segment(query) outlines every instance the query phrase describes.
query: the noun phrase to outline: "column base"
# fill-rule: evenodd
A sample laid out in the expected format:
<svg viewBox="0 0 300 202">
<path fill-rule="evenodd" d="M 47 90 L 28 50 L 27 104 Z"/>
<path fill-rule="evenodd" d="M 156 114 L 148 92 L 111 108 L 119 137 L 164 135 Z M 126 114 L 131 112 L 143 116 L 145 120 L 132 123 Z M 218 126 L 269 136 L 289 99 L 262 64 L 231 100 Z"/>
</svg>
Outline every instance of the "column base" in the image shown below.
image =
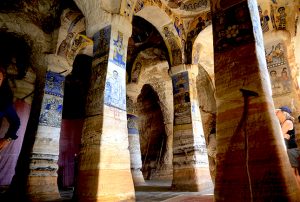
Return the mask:
<svg viewBox="0 0 300 202">
<path fill-rule="evenodd" d="M 166 165 L 162 165 L 157 172 L 153 174 L 152 179 L 159 180 L 172 180 L 173 178 L 173 166 L 169 164 L 164 164 Z"/>
<path fill-rule="evenodd" d="M 173 172 L 173 176 L 172 189 L 186 191 L 193 191 L 197 192 L 202 191 L 209 189 L 213 189 L 213 184 L 211 180 L 211 177 L 209 173 L 209 168 L 175 168 Z"/>
<path fill-rule="evenodd" d="M 132 176 L 134 185 L 144 185 L 145 183 L 145 181 L 142 173 L 140 169 L 131 169 Z"/>
<path fill-rule="evenodd" d="M 99 202 L 106 201 L 104 202 L 125 201 L 135 201 L 135 195 L 131 172 L 129 169 L 122 169 L 118 170 L 108 169 L 102 169 L 98 170 L 97 169 L 93 170 L 79 170 L 79 180 L 77 184 L 76 191 L 76 201 L 83 202 Z"/>
<path fill-rule="evenodd" d="M 29 176 L 27 186 L 27 197 L 30 201 L 35 202 L 52 201 L 60 199 L 60 196 L 57 184 L 57 176 Z"/>
</svg>

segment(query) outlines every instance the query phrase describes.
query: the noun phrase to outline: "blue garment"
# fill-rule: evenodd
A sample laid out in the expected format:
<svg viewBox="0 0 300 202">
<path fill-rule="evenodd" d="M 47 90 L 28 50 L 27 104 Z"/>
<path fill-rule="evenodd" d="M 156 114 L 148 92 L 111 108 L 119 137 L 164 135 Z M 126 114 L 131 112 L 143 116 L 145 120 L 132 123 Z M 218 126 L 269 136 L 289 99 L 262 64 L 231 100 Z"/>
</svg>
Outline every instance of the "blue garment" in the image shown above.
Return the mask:
<svg viewBox="0 0 300 202">
<path fill-rule="evenodd" d="M 1 120 L 4 116 L 6 118 L 9 123 L 9 128 L 5 136 L 5 138 L 9 138 L 9 137 L 15 140 L 16 139 L 19 137 L 16 134 L 20 126 L 20 120 L 12 104 L 13 95 L 11 90 L 6 80 L 5 80 L 0 87 L 0 118 Z"/>
<path fill-rule="evenodd" d="M 9 123 L 9 128 L 5 136 L 5 138 L 12 138 L 14 140 L 18 138 L 18 136 L 16 134 L 20 126 L 20 121 L 19 117 L 16 112 L 13 106 L 12 105 L 8 105 L 4 110 L 0 111 L 0 119 L 4 117 L 6 118 Z"/>
</svg>

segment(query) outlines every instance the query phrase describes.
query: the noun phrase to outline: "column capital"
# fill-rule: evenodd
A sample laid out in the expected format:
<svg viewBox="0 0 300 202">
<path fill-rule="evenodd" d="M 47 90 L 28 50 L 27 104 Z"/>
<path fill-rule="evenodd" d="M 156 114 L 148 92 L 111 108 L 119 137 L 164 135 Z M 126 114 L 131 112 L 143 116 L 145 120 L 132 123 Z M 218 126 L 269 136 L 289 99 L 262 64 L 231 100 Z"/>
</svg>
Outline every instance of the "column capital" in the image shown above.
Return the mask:
<svg viewBox="0 0 300 202">
<path fill-rule="evenodd" d="M 74 0 L 76 4 L 81 11 L 85 17 L 86 23 L 86 30 L 87 36 L 91 38 L 96 32 L 102 29 L 111 23 L 112 13 L 109 12 L 103 9 L 100 0 L 94 0 L 88 1 L 78 0 Z"/>
<path fill-rule="evenodd" d="M 118 15 L 117 14 L 112 16 L 112 21 L 111 23 L 112 27 L 112 31 L 119 31 L 123 33 L 123 35 L 124 35 L 129 38 L 131 36 L 132 32 L 132 25 L 130 21 L 126 18 L 124 16 Z"/>
<path fill-rule="evenodd" d="M 64 57 L 54 54 L 48 54 L 50 55 L 45 55 L 45 62 L 47 69 L 47 71 L 51 71 L 53 72 L 60 73 L 65 76 L 72 72 L 72 67 Z"/>
</svg>

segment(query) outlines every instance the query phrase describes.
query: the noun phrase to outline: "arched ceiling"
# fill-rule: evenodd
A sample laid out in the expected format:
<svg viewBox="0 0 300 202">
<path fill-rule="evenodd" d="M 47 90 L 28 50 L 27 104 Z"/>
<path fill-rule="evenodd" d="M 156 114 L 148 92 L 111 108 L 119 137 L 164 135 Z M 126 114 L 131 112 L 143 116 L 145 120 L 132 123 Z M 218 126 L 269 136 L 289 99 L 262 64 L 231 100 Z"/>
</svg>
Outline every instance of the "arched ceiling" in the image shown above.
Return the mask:
<svg viewBox="0 0 300 202">
<path fill-rule="evenodd" d="M 182 16 L 191 16 L 196 15 L 204 11 L 206 11 L 210 9 L 210 1 L 208 0 L 161 0 L 162 2 L 163 3 L 167 5 L 172 11 L 173 12 Z"/>
<path fill-rule="evenodd" d="M 127 58 L 127 71 L 129 76 L 133 65 L 133 64 L 139 53 L 149 48 L 153 48 L 160 49 L 165 58 L 168 58 L 168 52 L 163 39 L 159 32 L 158 32 L 154 26 L 144 19 L 138 16 L 134 16 L 132 23 L 133 25 L 133 31 L 128 43 Z"/>
<path fill-rule="evenodd" d="M 210 25 L 200 32 L 195 41 L 193 46 L 193 50 L 192 57 L 193 55 L 192 63 L 195 64 L 200 64 L 206 71 L 211 77 L 214 73 L 214 59 L 213 44 L 212 25 Z"/>
</svg>

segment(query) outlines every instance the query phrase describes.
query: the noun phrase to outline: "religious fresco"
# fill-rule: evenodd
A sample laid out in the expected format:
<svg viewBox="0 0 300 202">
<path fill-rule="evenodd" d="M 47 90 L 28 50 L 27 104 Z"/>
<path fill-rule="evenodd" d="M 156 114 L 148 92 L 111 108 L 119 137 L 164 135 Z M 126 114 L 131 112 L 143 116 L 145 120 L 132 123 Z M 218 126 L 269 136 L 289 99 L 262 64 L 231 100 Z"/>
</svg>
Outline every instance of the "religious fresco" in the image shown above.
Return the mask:
<svg viewBox="0 0 300 202">
<path fill-rule="evenodd" d="M 58 97 L 45 94 L 43 101 L 40 115 L 39 120 L 39 125 L 54 127 L 59 128 L 61 127 L 62 112 L 63 104 L 63 98 Z"/>
<path fill-rule="evenodd" d="M 170 53 L 171 53 L 170 59 L 172 63 L 174 66 L 182 63 L 183 57 L 181 50 L 182 50 L 179 44 L 180 42 L 177 41 L 178 38 L 174 35 L 173 31 L 174 27 L 172 24 L 168 24 L 162 28 L 163 37 L 166 42 L 167 48 L 168 48 Z"/>
<path fill-rule="evenodd" d="M 211 14 L 212 13 L 208 12 L 203 14 L 202 15 L 197 17 L 195 20 L 189 23 L 187 38 L 186 43 L 184 47 L 185 49 L 184 53 L 186 58 L 186 62 L 190 64 L 192 63 L 192 51 L 193 45 L 199 33 L 212 23 L 211 18 Z"/>
<path fill-rule="evenodd" d="M 105 86 L 104 101 L 105 104 L 109 106 L 115 107 L 122 110 L 126 111 L 126 86 L 125 82 L 126 72 L 125 68 L 123 68 L 117 65 L 112 61 L 109 61 L 107 71 Z"/>
<path fill-rule="evenodd" d="M 93 39 L 93 53 L 94 61 L 98 64 L 92 65 L 91 72 L 90 86 L 87 94 L 86 115 L 89 116 L 96 115 L 102 113 L 103 107 L 103 97 L 105 86 L 105 76 L 107 71 L 109 50 L 111 35 L 111 26 L 107 26 L 102 29 L 94 34 Z"/>
<path fill-rule="evenodd" d="M 64 15 L 61 22 L 62 26 L 66 28 L 67 31 L 65 33 L 61 32 L 61 37 L 58 39 L 62 41 L 59 44 L 57 51 L 57 55 L 59 55 L 67 59 L 68 63 L 72 65 L 75 58 L 79 51 L 87 47 L 88 46 L 92 46 L 93 43 L 92 40 L 85 36 L 85 23 L 84 16 L 80 13 L 74 11 L 68 10 Z"/>
<path fill-rule="evenodd" d="M 178 9 L 186 11 L 201 11 L 205 9 L 208 9 L 210 5 L 208 0 L 166 0 L 167 4 L 167 6 L 171 8 L 172 9 Z"/>
<path fill-rule="evenodd" d="M 137 83 L 139 79 L 139 77 L 142 67 L 142 63 L 138 61 L 137 61 L 132 69 L 131 77 L 131 81 L 134 83 Z"/>
<path fill-rule="evenodd" d="M 45 93 L 43 98 L 41 111 L 39 119 L 39 124 L 45 126 L 55 127 L 60 128 L 61 122 L 63 103 L 63 99 L 64 85 L 65 77 L 57 73 L 51 72 L 47 72 L 46 76 L 45 89 Z"/>
<path fill-rule="evenodd" d="M 291 1 L 287 2 L 279 1 L 261 1 L 258 6 L 259 13 L 260 17 L 261 25 L 263 32 L 266 32 L 276 30 L 286 30 L 290 32 L 290 34 L 295 35 L 297 19 L 293 14 L 297 9 L 295 6 L 295 2 Z"/>
<path fill-rule="evenodd" d="M 137 116 L 131 114 L 127 114 L 127 120 L 128 134 L 139 134 L 138 125 L 138 117 L 135 117 Z"/>
<path fill-rule="evenodd" d="M 86 111 L 86 115 L 89 116 L 100 114 L 102 112 L 103 100 L 103 94 L 105 86 L 105 77 L 107 69 L 108 61 L 108 51 L 107 54 L 103 56 L 99 59 L 100 61 L 97 65 L 93 65 L 91 71 L 91 75 L 90 86 L 87 94 Z"/>
<path fill-rule="evenodd" d="M 69 51 L 67 55 L 67 60 L 72 62 L 74 61 L 76 56 L 79 52 L 81 50 L 88 46 L 92 46 L 93 45 L 93 41 L 86 36 L 82 34 L 77 34 L 74 38 Z"/>
<path fill-rule="evenodd" d="M 286 8 L 283 6 L 278 6 L 275 4 L 271 5 L 271 18 L 272 24 L 274 29 L 279 30 L 286 30 L 287 18 Z"/>
<path fill-rule="evenodd" d="M 290 73 L 290 68 L 289 68 L 285 54 L 285 48 L 283 44 L 282 43 L 278 43 L 266 49 L 265 48 L 267 65 L 270 76 L 271 84 L 273 95 L 274 96 L 285 94 L 291 92 L 291 87 L 292 81 Z"/>
<path fill-rule="evenodd" d="M 69 33 L 68 33 L 66 37 L 61 43 L 58 49 L 57 54 L 58 55 L 63 56 L 61 57 L 66 57 L 69 49 L 70 49 L 72 38 L 73 40 L 74 34 L 75 33 L 71 32 Z"/>
<path fill-rule="evenodd" d="M 116 39 L 113 39 L 113 61 L 118 65 L 124 68 L 125 68 L 126 62 L 125 47 L 123 43 L 123 34 L 120 32 L 119 31 Z"/>
<path fill-rule="evenodd" d="M 183 24 L 182 20 L 178 17 L 176 15 L 174 22 L 174 26 L 176 30 L 176 33 L 177 31 L 179 37 L 181 38 L 185 38 L 185 36 Z"/>
<path fill-rule="evenodd" d="M 96 58 L 100 58 L 108 54 L 109 50 L 111 34 L 111 26 L 107 26 L 100 30 L 100 31 L 95 33 L 93 37 L 93 43 L 94 41 L 93 50 L 93 56 Z"/>
<path fill-rule="evenodd" d="M 248 6 L 246 1 L 235 5 L 225 10 L 214 13 L 213 18 L 214 18 L 213 22 L 214 22 L 213 26 L 214 32 L 214 51 L 223 51 L 231 49 L 236 46 L 254 41 L 252 26 Z"/>
<path fill-rule="evenodd" d="M 59 74 L 54 72 L 48 71 L 46 74 L 45 91 L 46 94 L 53 95 L 59 97 L 63 97 L 64 87 L 64 85 L 65 77 Z"/>
<path fill-rule="evenodd" d="M 268 10 L 264 9 L 266 10 L 262 10 L 261 6 L 259 4 L 258 8 L 260 19 L 261 27 L 263 32 L 265 32 L 269 31 L 269 24 L 268 24 L 270 20 L 269 13 L 268 15 Z"/>
<path fill-rule="evenodd" d="M 124 3 L 121 6 L 120 13 L 127 17 L 129 19 L 133 18 L 132 17 L 134 7 L 135 3 L 135 0 L 127 0 L 122 2 Z"/>
<path fill-rule="evenodd" d="M 189 91 L 189 87 L 188 72 L 183 72 L 172 76 L 173 91 L 174 99 L 174 120 L 175 125 L 186 124 L 191 123 L 191 104 Z"/>
<path fill-rule="evenodd" d="M 167 60 L 165 55 L 167 54 L 162 50 L 158 48 L 149 48 L 145 50 L 140 52 L 136 58 L 132 68 L 131 75 L 131 82 L 136 83 L 138 83 L 140 74 L 144 66 L 150 66 L 154 65 L 154 62 L 164 61 Z"/>
<path fill-rule="evenodd" d="M 189 24 L 189 20 L 184 21 L 179 14 L 175 14 L 166 3 L 159 0 L 137 0 L 134 11 L 136 13 L 138 12 L 147 6 L 157 6 L 167 14 L 173 22 L 172 26 L 170 24 L 163 26 L 162 30 L 160 30 L 164 38 L 165 42 L 170 54 L 170 58 L 172 65 L 177 65 L 182 63 L 186 60 L 185 57 L 186 54 L 183 54 L 185 50 L 186 45 L 186 41 L 187 35 L 185 30 Z M 190 6 L 192 3 L 194 7 L 202 7 L 202 5 L 206 5 L 208 1 L 190 0 L 184 2 L 188 4 L 181 4 L 186 5 Z M 180 8 L 180 6 L 177 7 Z"/>
<path fill-rule="evenodd" d="M 210 9 L 208 8 L 210 7 L 209 0 L 189 0 L 187 1 L 186 1 L 182 3 L 181 2 L 180 8 L 181 10 L 190 11 L 201 11 L 206 9 Z"/>
</svg>

